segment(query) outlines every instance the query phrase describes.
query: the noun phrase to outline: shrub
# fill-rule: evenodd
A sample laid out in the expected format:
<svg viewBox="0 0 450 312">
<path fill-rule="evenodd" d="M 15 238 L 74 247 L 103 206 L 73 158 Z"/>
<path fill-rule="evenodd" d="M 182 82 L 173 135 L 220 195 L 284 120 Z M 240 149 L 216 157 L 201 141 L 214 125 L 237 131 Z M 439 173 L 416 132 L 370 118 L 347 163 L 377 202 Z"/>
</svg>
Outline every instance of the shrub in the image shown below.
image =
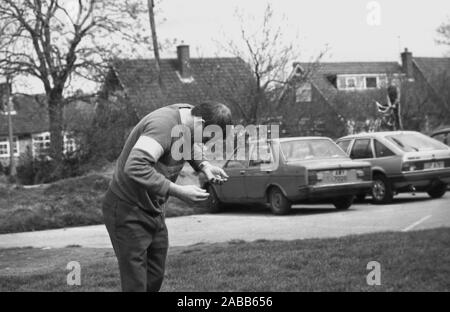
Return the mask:
<svg viewBox="0 0 450 312">
<path fill-rule="evenodd" d="M 48 157 L 42 157 L 34 159 L 30 157 L 25 157 L 17 168 L 17 178 L 20 183 L 26 185 L 49 183 L 63 179 L 82 175 L 84 173 L 80 166 L 86 161 L 84 158 L 77 155 L 66 155 L 59 164 Z"/>
</svg>

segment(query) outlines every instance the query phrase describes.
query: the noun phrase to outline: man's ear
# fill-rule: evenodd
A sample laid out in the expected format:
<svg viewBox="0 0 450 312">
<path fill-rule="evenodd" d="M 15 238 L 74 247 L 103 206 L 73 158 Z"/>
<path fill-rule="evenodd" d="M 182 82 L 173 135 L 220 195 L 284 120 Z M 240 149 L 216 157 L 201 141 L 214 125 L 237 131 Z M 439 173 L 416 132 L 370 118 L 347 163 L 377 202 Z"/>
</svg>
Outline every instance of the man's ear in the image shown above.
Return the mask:
<svg viewBox="0 0 450 312">
<path fill-rule="evenodd" d="M 197 116 L 193 116 L 193 122 L 195 127 L 197 126 L 201 126 L 203 127 L 205 123 L 205 120 L 202 118 Z"/>
</svg>

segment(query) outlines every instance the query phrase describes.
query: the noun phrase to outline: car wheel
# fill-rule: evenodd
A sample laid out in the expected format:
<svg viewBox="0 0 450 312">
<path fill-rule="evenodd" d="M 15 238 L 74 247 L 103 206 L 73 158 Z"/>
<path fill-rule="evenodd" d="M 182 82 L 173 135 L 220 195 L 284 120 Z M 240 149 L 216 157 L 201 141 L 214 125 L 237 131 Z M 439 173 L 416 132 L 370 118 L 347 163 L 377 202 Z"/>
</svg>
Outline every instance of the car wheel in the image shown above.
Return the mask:
<svg viewBox="0 0 450 312">
<path fill-rule="evenodd" d="M 392 201 L 393 197 L 393 192 L 391 184 L 387 178 L 382 174 L 376 174 L 373 178 L 372 194 L 373 200 L 375 204 L 384 204 L 389 203 Z"/>
<path fill-rule="evenodd" d="M 208 185 L 207 188 L 207 192 L 210 194 L 208 200 L 207 204 L 207 208 L 209 213 L 218 213 L 222 211 L 223 207 L 223 205 L 218 198 L 218 197 L 215 190 L 214 189 L 211 185 Z"/>
<path fill-rule="evenodd" d="M 273 214 L 278 215 L 282 215 L 287 214 L 290 212 L 291 208 L 291 204 L 288 199 L 284 196 L 283 192 L 277 187 L 272 187 L 269 191 L 269 200 L 270 208 Z"/>
<path fill-rule="evenodd" d="M 438 183 L 430 188 L 427 192 L 431 198 L 439 198 L 443 196 L 446 193 L 447 189 L 447 184 L 443 183 Z"/>
<path fill-rule="evenodd" d="M 334 200 L 333 203 L 337 210 L 345 210 L 349 208 L 353 203 L 355 197 L 353 196 L 342 196 L 344 197 L 339 197 Z"/>
</svg>

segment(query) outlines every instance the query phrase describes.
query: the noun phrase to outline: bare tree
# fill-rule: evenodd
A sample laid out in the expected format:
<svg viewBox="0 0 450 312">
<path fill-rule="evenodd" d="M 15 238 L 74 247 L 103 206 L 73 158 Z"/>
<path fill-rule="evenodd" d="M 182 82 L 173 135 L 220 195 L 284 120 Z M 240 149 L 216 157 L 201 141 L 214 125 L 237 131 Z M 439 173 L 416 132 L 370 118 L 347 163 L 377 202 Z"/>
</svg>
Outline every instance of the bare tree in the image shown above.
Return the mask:
<svg viewBox="0 0 450 312">
<path fill-rule="evenodd" d="M 287 42 L 284 34 L 288 29 L 288 25 L 283 25 L 276 18 L 273 9 L 269 3 L 265 9 L 261 22 L 257 22 L 256 25 L 247 25 L 248 18 L 245 18 L 242 13 L 236 12 L 236 16 L 240 24 L 240 41 L 231 40 L 221 45 L 225 50 L 235 56 L 242 58 L 249 66 L 254 78 L 249 89 L 250 95 L 248 103 L 239 103 L 239 109 L 243 117 L 246 122 L 256 122 L 261 119 L 264 115 L 271 115 L 274 110 L 279 110 L 281 102 L 279 100 L 285 86 L 290 83 L 289 75 L 292 71 L 292 62 L 298 59 L 300 54 L 300 50 L 296 41 Z M 321 55 L 317 57 L 317 61 L 325 54 L 321 52 Z"/>
<path fill-rule="evenodd" d="M 63 111 L 65 91 L 73 79 L 80 77 L 96 81 L 101 81 L 109 59 L 123 53 L 133 53 L 136 46 L 143 43 L 148 47 L 149 36 L 140 35 L 146 31 L 142 25 L 142 18 L 148 9 L 137 0 L 116 1 L 112 0 L 82 0 L 74 1 L 52 0 L 1 0 L 0 5 L 0 74 L 27 75 L 37 77 L 42 83 L 47 97 L 51 139 L 50 154 L 58 162 L 61 158 L 63 147 Z"/>
<path fill-rule="evenodd" d="M 450 46 L 450 18 L 449 20 L 443 23 L 438 27 L 437 32 L 438 36 L 437 43 Z"/>
<path fill-rule="evenodd" d="M 440 99 L 442 104 L 441 109 L 445 109 L 445 114 L 441 114 L 442 117 L 444 117 L 443 123 L 450 123 L 450 105 L 450 89 L 448 88 L 450 81 L 450 68 L 447 67 L 442 69 L 441 73 L 436 77 L 435 86 L 435 91 L 437 95 Z M 448 56 L 450 56 L 450 17 L 446 22 L 442 23 L 437 30 L 438 36 L 439 37 L 437 41 L 440 44 L 449 46 Z"/>
</svg>

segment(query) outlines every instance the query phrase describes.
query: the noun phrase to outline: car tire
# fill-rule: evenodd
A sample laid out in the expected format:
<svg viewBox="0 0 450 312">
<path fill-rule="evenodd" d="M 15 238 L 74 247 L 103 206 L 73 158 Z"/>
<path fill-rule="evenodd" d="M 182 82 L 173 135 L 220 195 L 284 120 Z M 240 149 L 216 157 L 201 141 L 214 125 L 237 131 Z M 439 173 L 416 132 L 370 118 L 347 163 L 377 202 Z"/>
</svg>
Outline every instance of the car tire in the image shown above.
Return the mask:
<svg viewBox="0 0 450 312">
<path fill-rule="evenodd" d="M 427 192 L 428 194 L 431 198 L 440 198 L 446 193 L 447 189 L 447 184 L 443 183 L 438 183 L 430 188 Z"/>
<path fill-rule="evenodd" d="M 381 174 L 375 174 L 373 178 L 373 184 L 371 193 L 373 200 L 374 204 L 386 204 L 392 202 L 393 198 L 393 194 L 392 186 L 390 182 L 385 175 Z"/>
<path fill-rule="evenodd" d="M 291 205 L 290 201 L 286 198 L 282 191 L 277 187 L 271 187 L 268 194 L 269 205 L 271 210 L 273 214 L 278 215 L 283 215 L 288 214 L 291 210 Z"/>
<path fill-rule="evenodd" d="M 355 198 L 355 196 L 344 196 L 336 198 L 333 202 L 333 205 L 339 210 L 346 210 L 352 205 Z"/>
<path fill-rule="evenodd" d="M 223 209 L 223 203 L 221 203 L 214 188 L 210 185 L 209 184 L 206 188 L 208 193 L 210 194 L 208 199 L 207 202 L 207 209 L 209 213 L 218 213 L 222 211 Z"/>
</svg>

